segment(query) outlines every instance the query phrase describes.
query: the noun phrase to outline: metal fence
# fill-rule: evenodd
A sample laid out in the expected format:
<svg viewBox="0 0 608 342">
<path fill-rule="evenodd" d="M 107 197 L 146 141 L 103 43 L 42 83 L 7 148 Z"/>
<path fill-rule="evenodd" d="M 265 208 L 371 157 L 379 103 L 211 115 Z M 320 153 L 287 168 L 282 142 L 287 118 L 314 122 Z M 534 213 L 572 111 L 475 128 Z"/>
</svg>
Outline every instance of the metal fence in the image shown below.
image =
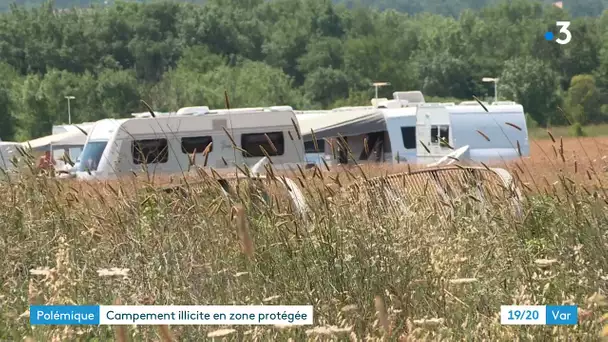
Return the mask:
<svg viewBox="0 0 608 342">
<path fill-rule="evenodd" d="M 502 207 L 507 202 L 520 215 L 521 196 L 509 172 L 502 169 L 478 167 L 444 166 L 372 178 L 351 184 L 342 191 L 342 195 L 348 197 L 349 202 L 367 207 L 371 212 L 402 216 L 419 212 L 432 212 L 443 215 L 449 215 L 464 204 L 477 210 L 487 209 L 498 202 Z M 227 198 L 241 202 L 255 202 L 262 200 L 267 203 L 273 203 L 273 207 L 306 214 L 310 210 L 301 190 L 291 178 L 282 177 L 272 180 L 265 176 L 247 178 L 242 175 L 240 179 L 229 177 L 212 180 L 208 179 L 202 191 L 210 191 L 209 186 L 220 185 L 221 191 Z M 164 189 L 171 192 L 179 191 L 184 196 L 189 196 L 182 186 L 172 186 Z"/>
<path fill-rule="evenodd" d="M 495 203 L 503 204 L 507 201 L 519 212 L 520 195 L 509 173 L 501 169 L 489 169 L 481 167 L 458 167 L 438 167 L 374 178 L 350 185 L 347 189 L 347 194 L 360 204 L 367 205 L 369 209 L 386 214 L 402 215 L 419 211 L 430 212 L 446 215 L 452 213 L 461 204 L 473 205 L 479 209 L 486 208 Z"/>
</svg>

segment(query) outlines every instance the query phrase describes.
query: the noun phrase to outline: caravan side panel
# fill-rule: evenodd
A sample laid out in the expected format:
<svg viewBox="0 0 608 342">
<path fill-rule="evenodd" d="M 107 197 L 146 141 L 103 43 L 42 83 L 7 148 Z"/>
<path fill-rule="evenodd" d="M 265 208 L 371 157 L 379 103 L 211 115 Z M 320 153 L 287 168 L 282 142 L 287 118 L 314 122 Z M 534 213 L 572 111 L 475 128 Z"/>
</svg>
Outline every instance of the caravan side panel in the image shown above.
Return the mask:
<svg viewBox="0 0 608 342">
<path fill-rule="evenodd" d="M 93 178 L 108 178 L 111 174 L 112 169 L 111 165 L 113 165 L 112 160 L 113 149 L 110 147 L 115 144 L 117 132 L 120 126 L 127 119 L 104 119 L 95 123 L 89 133 L 85 144 L 83 150 L 76 161 L 75 167 L 77 176 L 84 179 Z"/>
<path fill-rule="evenodd" d="M 232 128 L 229 131 L 241 149 L 251 152 L 245 153 L 236 150 L 236 163 L 252 166 L 264 157 L 260 145 L 269 154 L 274 166 L 279 168 L 286 165 L 304 163 L 305 159 L 304 142 L 298 136 L 294 124 L 298 126 L 298 120 L 293 110 L 274 110 L 261 112 L 243 112 L 224 117 Z M 234 160 L 234 151 L 230 148 L 229 154 L 225 159 Z M 227 138 L 226 134 L 222 131 L 223 138 Z M 268 143 L 268 138 L 272 140 L 272 145 Z"/>
<path fill-rule="evenodd" d="M 472 159 L 478 161 L 497 161 L 514 159 L 519 157 L 517 146 L 518 142 L 523 156 L 529 156 L 529 147 L 528 134 L 522 105 L 496 106 L 487 106 L 489 113 L 484 111 L 483 108 L 472 106 L 455 106 L 449 108 L 454 135 L 454 144 L 456 148 L 469 145 Z M 488 137 L 487 140 L 481 133 Z"/>
<path fill-rule="evenodd" d="M 207 115 L 203 116 L 183 116 L 129 119 L 120 127 L 116 139 L 108 151 L 108 172 L 120 175 L 143 172 L 146 170 L 151 175 L 180 173 L 189 171 L 189 154 L 182 152 L 182 139 L 188 137 L 207 136 L 218 132 L 213 132 L 213 121 Z M 194 160 L 201 165 L 204 159 L 197 155 Z M 142 159 L 141 150 L 146 154 L 147 162 Z"/>
<path fill-rule="evenodd" d="M 251 166 L 265 156 L 258 145 L 265 145 L 264 150 L 270 154 L 272 162 L 279 168 L 281 164 L 300 163 L 304 159 L 304 148 L 302 140 L 298 138 L 293 122 L 297 122 L 293 111 L 241 111 L 229 114 L 209 114 L 194 116 L 172 116 L 152 118 L 137 118 L 126 120 L 116 129 L 113 136 L 109 138 L 98 168 L 94 175 L 104 178 L 144 171 L 144 164 L 149 174 L 172 174 L 186 172 L 191 168 L 190 160 L 194 155 L 194 164 L 201 166 L 205 165 L 216 168 L 232 167 L 235 163 L 240 164 L 245 163 Z M 251 151 L 252 157 L 242 151 L 233 149 L 231 139 L 242 149 Z M 211 150 L 205 164 L 205 157 L 203 153 L 209 142 Z M 147 162 L 140 162 L 142 155 L 134 150 L 144 150 Z M 274 144 L 268 144 L 267 134 Z M 273 153 L 273 146 L 277 149 L 277 153 Z M 249 146 L 241 146 L 245 142 Z"/>
<path fill-rule="evenodd" d="M 408 107 L 410 108 L 388 109 L 384 109 L 382 110 L 385 115 L 386 125 L 391 147 L 392 157 L 390 161 L 396 162 L 398 157 L 400 162 L 415 162 L 416 158 L 417 133 L 416 130 L 416 107 Z"/>
</svg>

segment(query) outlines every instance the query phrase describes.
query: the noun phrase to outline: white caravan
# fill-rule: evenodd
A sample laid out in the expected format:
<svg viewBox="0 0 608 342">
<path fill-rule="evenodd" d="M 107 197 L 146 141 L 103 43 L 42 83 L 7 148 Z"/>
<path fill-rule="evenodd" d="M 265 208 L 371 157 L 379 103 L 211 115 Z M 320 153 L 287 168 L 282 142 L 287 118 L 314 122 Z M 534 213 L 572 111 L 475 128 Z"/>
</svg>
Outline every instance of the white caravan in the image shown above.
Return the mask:
<svg viewBox="0 0 608 342">
<path fill-rule="evenodd" d="M 86 129 L 78 130 L 74 125 L 73 129 L 66 130 L 60 133 L 38 138 L 22 143 L 23 148 L 27 150 L 31 148 L 33 152 L 40 153 L 50 151 L 56 164 L 56 170 L 68 172 L 73 168 L 68 164 L 66 165 L 62 160 L 64 155 L 68 155 L 72 161 L 76 160 L 86 142 L 88 132 L 86 131 L 91 129 L 91 127 L 86 127 Z"/>
<path fill-rule="evenodd" d="M 75 145 L 67 147 L 63 149 L 53 149 L 52 154 L 53 159 L 56 161 L 56 169 L 63 169 L 67 171 L 73 168 L 69 165 L 66 165 L 63 159 L 63 155 L 68 155 L 71 161 L 76 162 L 84 147 L 84 143 L 86 142 L 86 136 L 80 145 Z M 89 132 L 95 123 L 93 122 L 83 122 L 85 123 L 74 124 L 54 125 L 52 128 L 52 135 L 56 135 L 68 132 L 72 132 L 76 134 L 81 134 L 83 129 L 85 132 Z"/>
<path fill-rule="evenodd" d="M 317 148 L 320 149 L 322 148 L 318 146 L 316 148 L 312 141 L 304 141 L 305 157 L 306 164 L 317 164 L 321 163 L 322 153 L 317 152 Z M 331 110 L 296 110 L 295 113 L 298 121 L 305 120 L 309 118 L 319 117 L 319 115 L 331 113 Z"/>
<path fill-rule="evenodd" d="M 304 141 L 309 144 L 313 140 L 312 129 L 320 152 L 328 163 L 335 162 L 347 163 L 349 158 L 344 150 L 339 149 L 339 135 L 344 137 L 352 154 L 358 162 L 377 161 L 394 161 L 424 164 L 436 162 L 458 149 L 466 147 L 470 159 L 474 161 L 503 161 L 529 155 L 528 135 L 523 107 L 513 102 L 500 102 L 492 105 L 484 104 L 488 112 L 477 102 L 467 102 L 456 105 L 452 103 L 425 103 L 422 93 L 418 91 L 396 92 L 393 100 L 373 101 L 374 106 L 337 108 L 327 115 L 303 117 L 299 120 Z M 367 139 L 368 149 L 364 148 L 364 139 Z"/>
<path fill-rule="evenodd" d="M 273 166 L 303 163 L 304 153 L 303 142 L 296 132 L 297 119 L 291 107 L 282 106 L 265 108 L 246 108 L 227 110 L 211 110 L 207 107 L 180 111 L 167 115 L 152 117 L 143 113 L 132 119 L 105 119 L 97 122 L 89 135 L 78 166 L 76 177 L 86 179 L 92 178 L 105 179 L 146 170 L 150 174 L 167 174 L 187 172 L 192 165 L 226 168 L 244 164 L 251 166 L 265 156 L 260 146 L 270 155 Z M 231 135 L 238 149 L 233 148 L 232 142 L 226 131 Z M 205 157 L 204 152 L 208 148 L 209 154 Z"/>
<path fill-rule="evenodd" d="M 13 162 L 14 158 L 20 158 L 21 154 L 18 149 L 21 147 L 21 143 L 17 142 L 10 142 L 0 141 L 0 176 L 2 176 L 3 172 L 14 170 L 15 166 Z"/>
<path fill-rule="evenodd" d="M 57 162 L 57 167 L 61 167 L 63 164 L 62 158 L 64 154 L 67 154 L 71 160 L 76 161 L 81 152 L 84 147 L 84 142 L 79 146 L 74 146 L 67 148 L 64 150 L 59 149 L 53 150 L 53 157 Z M 84 130 L 85 132 L 89 132 L 95 123 L 93 122 L 84 122 L 79 124 L 59 125 L 53 125 L 53 129 L 51 133 L 54 135 L 67 132 L 81 132 L 80 129 Z"/>
</svg>

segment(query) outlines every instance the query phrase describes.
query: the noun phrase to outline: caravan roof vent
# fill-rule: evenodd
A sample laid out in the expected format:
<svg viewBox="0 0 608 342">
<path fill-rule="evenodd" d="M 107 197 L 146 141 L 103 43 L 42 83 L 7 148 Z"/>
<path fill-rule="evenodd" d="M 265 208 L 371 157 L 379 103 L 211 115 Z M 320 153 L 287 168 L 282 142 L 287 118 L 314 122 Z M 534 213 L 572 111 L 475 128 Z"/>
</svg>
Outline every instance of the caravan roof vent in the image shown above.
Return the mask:
<svg viewBox="0 0 608 342">
<path fill-rule="evenodd" d="M 425 103 L 425 100 L 423 95 L 421 91 L 402 91 L 398 92 L 394 92 L 392 97 L 396 100 L 404 100 L 409 101 L 407 102 L 411 104 L 418 103 Z"/>
<path fill-rule="evenodd" d="M 346 106 L 348 107 L 343 107 L 335 108 L 330 111 L 334 112 L 343 112 L 360 110 L 376 109 L 372 106 Z"/>
<path fill-rule="evenodd" d="M 495 101 L 497 102 L 493 102 L 492 105 L 514 105 L 517 103 L 513 101 Z"/>
<path fill-rule="evenodd" d="M 142 112 L 138 113 L 131 113 L 131 115 L 135 118 L 150 118 L 152 117 L 150 113 L 148 112 Z M 175 114 L 175 112 L 155 112 L 156 117 L 170 116 Z"/>
<path fill-rule="evenodd" d="M 371 102 L 372 106 L 377 107 L 384 102 L 388 101 L 388 98 L 374 98 L 370 100 L 372 101 Z"/>
<path fill-rule="evenodd" d="M 426 108 L 433 107 L 431 108 L 441 107 L 445 107 L 453 105 L 450 103 L 432 102 L 430 103 L 424 103 L 418 104 L 418 107 L 422 107 Z"/>
<path fill-rule="evenodd" d="M 185 107 L 181 108 L 177 111 L 176 115 L 201 115 L 208 114 L 210 111 L 208 106 L 195 106 L 193 107 Z"/>
<path fill-rule="evenodd" d="M 458 105 L 463 106 L 479 106 L 479 103 L 476 101 L 463 101 L 458 104 Z M 485 106 L 486 106 L 490 105 L 485 101 L 481 103 Z"/>
<path fill-rule="evenodd" d="M 250 107 L 246 108 L 242 108 L 224 109 L 215 109 L 211 111 L 210 112 L 210 113 L 217 114 L 234 114 L 238 113 L 255 112 L 260 112 L 264 111 L 264 107 Z"/>
<path fill-rule="evenodd" d="M 272 111 L 293 111 L 293 108 L 290 106 L 285 105 L 283 106 L 273 106 L 269 107 L 269 110 Z"/>
<path fill-rule="evenodd" d="M 405 100 L 396 100 L 392 99 L 394 100 L 390 100 L 379 102 L 377 105 L 378 108 L 392 109 L 399 108 L 409 107 L 409 101 Z M 416 103 L 413 104 L 416 105 Z"/>
<path fill-rule="evenodd" d="M 322 114 L 326 114 L 331 112 L 331 110 L 298 110 L 293 112 L 297 115 L 313 115 Z"/>
</svg>

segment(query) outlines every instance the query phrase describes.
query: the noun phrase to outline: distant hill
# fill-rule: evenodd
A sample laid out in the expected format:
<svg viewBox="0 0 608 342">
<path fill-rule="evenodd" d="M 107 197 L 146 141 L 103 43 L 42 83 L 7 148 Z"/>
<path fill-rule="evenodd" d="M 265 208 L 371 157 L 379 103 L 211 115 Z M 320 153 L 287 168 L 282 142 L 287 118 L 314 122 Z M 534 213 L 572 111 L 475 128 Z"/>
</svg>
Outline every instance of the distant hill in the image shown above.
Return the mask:
<svg viewBox="0 0 608 342">
<path fill-rule="evenodd" d="M 337 4 L 344 4 L 348 7 L 359 6 L 365 6 L 382 10 L 391 9 L 412 14 L 423 12 L 428 12 L 438 14 L 456 16 L 465 9 L 477 9 L 498 3 L 501 0 L 331 0 Z M 562 1 L 564 9 L 574 16 L 596 16 L 602 13 L 608 6 L 608 0 L 573 0 L 569 1 Z M 56 8 L 88 7 L 93 4 L 101 5 L 113 3 L 115 0 L 55 0 Z M 20 6 L 31 7 L 40 5 L 44 0 L 19 0 L 15 1 L 7 0 L 0 0 L 0 12 L 9 11 L 12 3 L 15 3 Z M 200 3 L 204 3 L 205 0 L 183 0 L 180 2 Z M 541 2 L 549 4 L 556 2 L 552 0 L 541 0 Z M 153 1 L 140 0 L 135 2 L 149 2 Z"/>
<path fill-rule="evenodd" d="M 392 9 L 413 14 L 421 12 L 428 12 L 438 14 L 457 16 L 461 12 L 466 9 L 477 9 L 499 3 L 501 0 L 334 0 L 333 3 L 344 3 L 349 7 L 353 5 L 358 4 L 383 10 L 386 9 Z M 608 0 L 567 0 L 562 2 L 563 8 L 574 16 L 596 16 L 602 13 L 608 6 Z M 541 0 L 539 1 L 548 4 L 557 2 L 559 0 Z"/>
</svg>

